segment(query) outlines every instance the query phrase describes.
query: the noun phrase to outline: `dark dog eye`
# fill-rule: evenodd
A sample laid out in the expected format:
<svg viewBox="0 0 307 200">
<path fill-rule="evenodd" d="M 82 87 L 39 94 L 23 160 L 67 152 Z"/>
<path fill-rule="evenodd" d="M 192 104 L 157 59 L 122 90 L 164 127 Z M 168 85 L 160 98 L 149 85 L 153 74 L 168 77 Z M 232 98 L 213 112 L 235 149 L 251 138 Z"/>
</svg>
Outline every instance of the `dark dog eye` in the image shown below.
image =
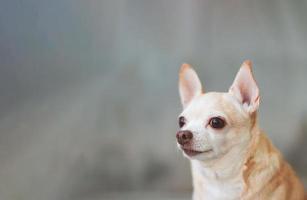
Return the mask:
<svg viewBox="0 0 307 200">
<path fill-rule="evenodd" d="M 181 128 L 185 125 L 186 121 L 184 117 L 182 116 L 180 117 L 179 118 L 179 127 Z"/>
<path fill-rule="evenodd" d="M 209 124 L 212 128 L 217 129 L 222 129 L 225 125 L 226 123 L 224 122 L 226 121 L 219 117 L 214 117 L 210 119 Z"/>
</svg>

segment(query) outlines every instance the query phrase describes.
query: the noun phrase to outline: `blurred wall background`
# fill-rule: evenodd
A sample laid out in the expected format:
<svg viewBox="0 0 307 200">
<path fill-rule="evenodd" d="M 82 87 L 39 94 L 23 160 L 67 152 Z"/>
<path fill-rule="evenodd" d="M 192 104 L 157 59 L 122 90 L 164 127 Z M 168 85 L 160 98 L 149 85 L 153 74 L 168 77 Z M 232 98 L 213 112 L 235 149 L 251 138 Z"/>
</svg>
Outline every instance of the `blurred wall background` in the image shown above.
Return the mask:
<svg viewBox="0 0 307 200">
<path fill-rule="evenodd" d="M 100 0 L 0 0 L 0 189 L 0 199 L 18 200 L 139 199 L 189 199 L 191 190 L 191 183 L 189 163 L 175 147 L 175 134 L 177 127 L 177 117 L 181 110 L 177 89 L 177 72 L 183 61 L 192 64 L 199 74 L 207 91 L 227 91 L 243 59 L 251 59 L 254 63 L 254 72 L 259 85 L 262 97 L 260 112 L 260 124 L 307 184 L 307 159 L 305 155 L 307 150 L 307 56 L 307 25 L 307 2 L 298 0 L 249 1 L 243 0 L 228 1 L 200 0 L 120 0 L 114 1 Z"/>
</svg>

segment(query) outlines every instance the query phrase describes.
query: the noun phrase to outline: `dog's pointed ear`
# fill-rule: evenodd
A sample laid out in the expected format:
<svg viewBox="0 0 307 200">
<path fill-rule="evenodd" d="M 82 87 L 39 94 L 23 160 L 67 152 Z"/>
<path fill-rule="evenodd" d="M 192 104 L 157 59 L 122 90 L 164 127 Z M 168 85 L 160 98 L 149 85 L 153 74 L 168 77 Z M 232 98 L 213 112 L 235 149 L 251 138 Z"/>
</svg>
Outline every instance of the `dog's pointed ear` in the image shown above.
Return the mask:
<svg viewBox="0 0 307 200">
<path fill-rule="evenodd" d="M 229 93 L 233 94 L 242 104 L 249 114 L 251 114 L 258 110 L 260 101 L 259 90 L 259 89 L 253 75 L 252 70 L 252 65 L 251 61 L 247 60 L 242 65 L 238 72 L 232 85 L 229 90 Z"/>
<path fill-rule="evenodd" d="M 188 64 L 183 64 L 181 67 L 179 74 L 179 90 L 181 101 L 182 104 L 184 108 L 191 102 L 191 100 L 202 93 L 202 86 L 200 81 L 196 73 L 192 67 Z"/>
</svg>

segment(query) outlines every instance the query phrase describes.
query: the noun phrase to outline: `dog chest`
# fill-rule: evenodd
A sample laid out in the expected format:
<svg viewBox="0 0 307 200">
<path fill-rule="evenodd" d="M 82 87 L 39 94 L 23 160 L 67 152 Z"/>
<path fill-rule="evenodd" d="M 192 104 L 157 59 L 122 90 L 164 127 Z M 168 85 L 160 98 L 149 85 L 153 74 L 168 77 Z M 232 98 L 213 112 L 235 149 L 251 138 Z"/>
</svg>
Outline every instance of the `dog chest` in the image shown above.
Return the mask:
<svg viewBox="0 0 307 200">
<path fill-rule="evenodd" d="M 206 184 L 206 181 L 203 186 L 202 186 L 204 194 L 204 198 L 202 199 L 222 200 L 232 200 L 239 199 L 242 189 L 242 184 L 239 182 L 233 182 L 235 183 L 230 182 L 216 181 L 210 181 L 212 182 Z"/>
<path fill-rule="evenodd" d="M 193 193 L 194 198 L 192 199 L 197 200 L 203 200 L 207 199 L 218 200 L 232 200 L 239 199 L 243 189 L 243 182 L 241 178 L 239 176 L 231 178 L 225 179 L 220 178 L 216 173 L 209 170 L 206 170 L 202 168 L 198 168 L 195 164 L 193 168 L 192 166 L 193 175 L 194 195 Z"/>
</svg>

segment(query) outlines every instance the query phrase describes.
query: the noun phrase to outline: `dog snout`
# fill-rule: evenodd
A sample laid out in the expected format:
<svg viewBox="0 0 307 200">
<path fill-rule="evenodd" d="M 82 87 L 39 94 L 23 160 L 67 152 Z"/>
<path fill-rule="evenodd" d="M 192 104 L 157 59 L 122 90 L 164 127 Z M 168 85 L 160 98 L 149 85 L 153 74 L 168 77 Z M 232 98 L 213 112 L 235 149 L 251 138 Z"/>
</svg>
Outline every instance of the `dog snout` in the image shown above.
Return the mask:
<svg viewBox="0 0 307 200">
<path fill-rule="evenodd" d="M 193 137 L 193 133 L 191 131 L 185 130 L 183 131 L 178 131 L 176 135 L 177 141 L 178 143 L 182 145 L 186 144 L 191 141 Z"/>
</svg>

